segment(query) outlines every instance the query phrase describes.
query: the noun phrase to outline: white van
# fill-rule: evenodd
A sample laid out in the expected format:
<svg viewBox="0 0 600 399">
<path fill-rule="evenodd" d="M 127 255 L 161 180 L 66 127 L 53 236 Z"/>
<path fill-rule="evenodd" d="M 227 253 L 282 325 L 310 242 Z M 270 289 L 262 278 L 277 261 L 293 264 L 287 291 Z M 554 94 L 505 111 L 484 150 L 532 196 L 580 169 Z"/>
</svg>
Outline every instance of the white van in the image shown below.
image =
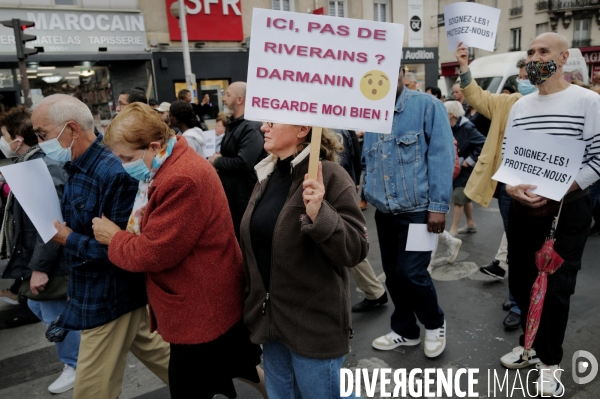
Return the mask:
<svg viewBox="0 0 600 399">
<path fill-rule="evenodd" d="M 479 86 L 493 93 L 502 93 L 502 88 L 506 85 L 512 85 L 516 90 L 518 86 L 517 81 L 519 70 L 516 66 L 518 60 L 527 57 L 526 51 L 518 51 L 486 56 L 473 60 L 469 66 L 473 78 L 475 79 Z M 570 81 L 574 79 L 580 80 L 587 84 L 589 82 L 587 66 L 581 52 L 578 48 L 569 49 L 569 58 L 567 64 L 563 69 L 563 73 L 565 80 Z"/>
</svg>

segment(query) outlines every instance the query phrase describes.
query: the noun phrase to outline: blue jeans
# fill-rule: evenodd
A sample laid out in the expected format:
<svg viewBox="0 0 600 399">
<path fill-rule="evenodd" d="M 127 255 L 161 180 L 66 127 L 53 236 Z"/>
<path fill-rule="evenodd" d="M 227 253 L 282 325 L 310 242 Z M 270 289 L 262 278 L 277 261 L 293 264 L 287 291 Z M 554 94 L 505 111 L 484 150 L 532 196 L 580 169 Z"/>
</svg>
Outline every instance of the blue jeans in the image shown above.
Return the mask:
<svg viewBox="0 0 600 399">
<path fill-rule="evenodd" d="M 28 305 L 31 310 L 47 327 L 54 321 L 66 307 L 67 303 L 66 297 L 62 299 L 39 301 L 28 299 Z M 56 347 L 60 361 L 65 364 L 73 368 L 76 368 L 78 356 L 80 340 L 80 331 L 70 331 L 67 335 L 64 341 L 56 343 Z"/>
<path fill-rule="evenodd" d="M 508 235 L 508 230 L 509 214 L 512 198 L 506 193 L 506 185 L 503 183 L 498 183 L 499 190 L 498 203 L 501 216 L 503 221 L 504 230 Z M 520 315 L 521 311 L 516 302 L 509 288 L 509 299 L 512 305 L 510 311 Z"/>
<path fill-rule="evenodd" d="M 301 356 L 289 350 L 285 345 L 275 342 L 268 342 L 263 345 L 263 361 L 267 393 L 270 399 L 310 399 L 314 398 L 325 399 L 335 399 L 340 398 L 340 369 L 344 361 L 344 356 L 332 359 L 318 359 Z"/>
<path fill-rule="evenodd" d="M 386 286 L 395 307 L 394 312 L 391 317 L 391 329 L 398 334 L 409 339 L 417 339 L 420 335 L 420 330 L 417 324 L 417 319 L 428 329 L 436 329 L 442 327 L 444 323 L 444 314 L 438 303 L 436 291 L 427 268 L 431 260 L 431 251 L 425 252 L 405 252 L 409 224 L 414 223 L 420 224 L 427 223 L 427 211 L 395 214 L 376 211 L 375 217 L 383 268 L 386 276 Z"/>
</svg>

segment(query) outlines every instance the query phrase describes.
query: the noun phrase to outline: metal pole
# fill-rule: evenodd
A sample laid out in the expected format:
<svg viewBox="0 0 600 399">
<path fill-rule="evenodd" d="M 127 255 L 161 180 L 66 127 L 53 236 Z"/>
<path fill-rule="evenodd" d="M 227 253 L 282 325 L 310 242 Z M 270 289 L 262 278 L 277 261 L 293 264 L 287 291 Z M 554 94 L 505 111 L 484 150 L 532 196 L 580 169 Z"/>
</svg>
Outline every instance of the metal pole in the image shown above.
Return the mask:
<svg viewBox="0 0 600 399">
<path fill-rule="evenodd" d="M 188 38 L 187 31 L 186 14 L 186 10 L 184 0 L 178 0 L 179 6 L 179 21 L 181 33 L 182 45 L 183 49 L 184 69 L 185 76 L 187 89 L 191 92 L 193 97 L 191 102 L 194 102 L 194 97 L 193 86 L 196 82 L 195 81 L 195 75 L 192 73 L 190 56 Z"/>
<path fill-rule="evenodd" d="M 26 64 L 24 60 L 18 60 L 19 68 L 21 79 L 21 87 L 25 104 L 28 108 L 32 108 L 32 101 L 30 93 L 30 87 L 27 74 Z"/>
</svg>

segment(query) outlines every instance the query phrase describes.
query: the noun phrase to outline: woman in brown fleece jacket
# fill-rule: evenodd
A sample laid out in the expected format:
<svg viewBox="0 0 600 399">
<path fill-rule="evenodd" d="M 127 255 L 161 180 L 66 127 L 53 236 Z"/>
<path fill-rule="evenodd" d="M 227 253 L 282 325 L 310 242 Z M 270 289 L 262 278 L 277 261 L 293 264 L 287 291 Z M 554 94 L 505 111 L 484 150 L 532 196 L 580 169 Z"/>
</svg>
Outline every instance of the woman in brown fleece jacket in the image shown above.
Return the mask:
<svg viewBox="0 0 600 399">
<path fill-rule="evenodd" d="M 339 373 L 353 333 L 350 315 L 348 269 L 366 258 L 368 250 L 366 223 L 357 201 L 355 186 L 346 171 L 335 162 L 341 145 L 333 134 L 324 129 L 321 145 L 321 160 L 317 181 L 307 178 L 311 131 L 310 126 L 298 126 L 263 122 L 265 148 L 271 154 L 255 167 L 259 179 L 241 223 L 241 245 L 247 282 L 245 297 L 244 321 L 251 333 L 252 343 L 263 344 L 264 362 L 267 390 L 270 399 L 295 397 L 312 398 L 339 397 Z"/>
</svg>

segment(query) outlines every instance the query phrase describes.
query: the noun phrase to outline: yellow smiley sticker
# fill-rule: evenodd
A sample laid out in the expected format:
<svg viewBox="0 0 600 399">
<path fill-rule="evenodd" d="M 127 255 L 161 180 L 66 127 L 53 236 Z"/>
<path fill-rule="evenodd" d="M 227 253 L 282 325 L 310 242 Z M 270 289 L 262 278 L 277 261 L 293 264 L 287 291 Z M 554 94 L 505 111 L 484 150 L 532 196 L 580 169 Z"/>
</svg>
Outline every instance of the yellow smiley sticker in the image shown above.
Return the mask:
<svg viewBox="0 0 600 399">
<path fill-rule="evenodd" d="M 367 99 L 375 101 L 383 99 L 389 92 L 390 88 L 390 82 L 389 78 L 383 71 L 375 70 L 371 70 L 363 75 L 360 81 L 360 89 L 362 93 Z"/>
</svg>

